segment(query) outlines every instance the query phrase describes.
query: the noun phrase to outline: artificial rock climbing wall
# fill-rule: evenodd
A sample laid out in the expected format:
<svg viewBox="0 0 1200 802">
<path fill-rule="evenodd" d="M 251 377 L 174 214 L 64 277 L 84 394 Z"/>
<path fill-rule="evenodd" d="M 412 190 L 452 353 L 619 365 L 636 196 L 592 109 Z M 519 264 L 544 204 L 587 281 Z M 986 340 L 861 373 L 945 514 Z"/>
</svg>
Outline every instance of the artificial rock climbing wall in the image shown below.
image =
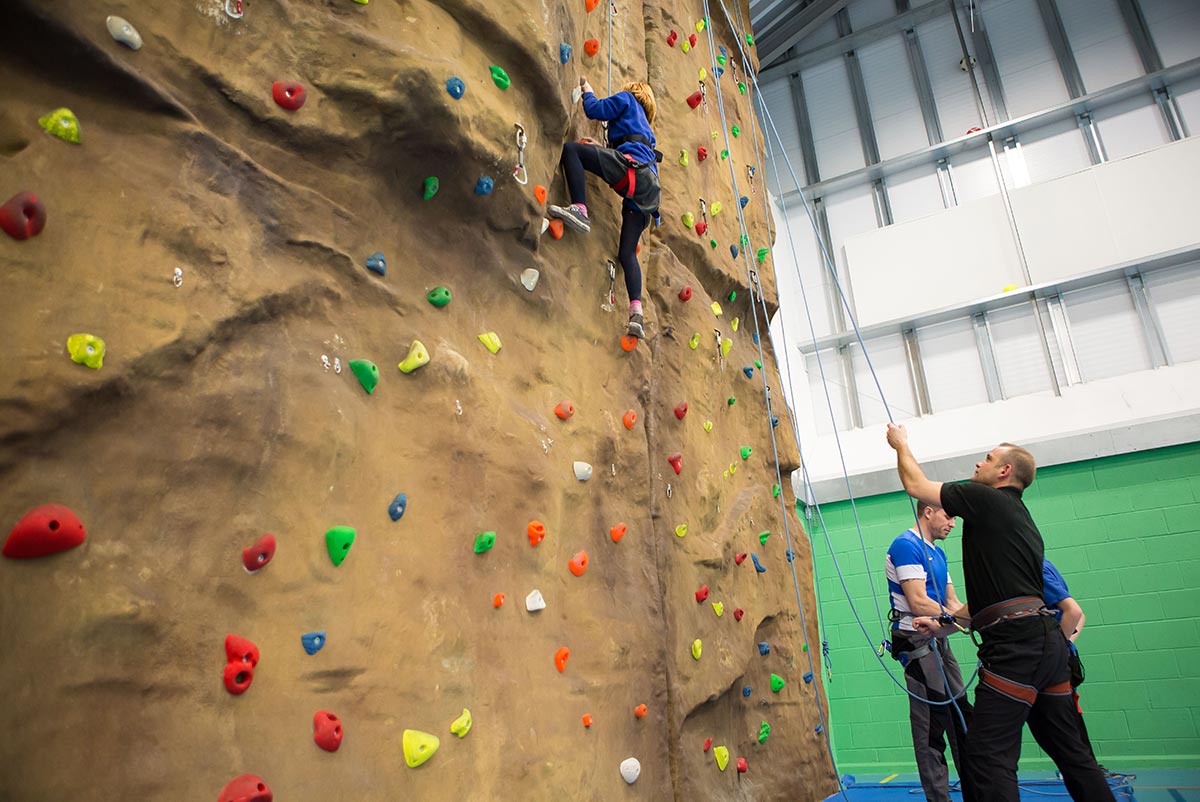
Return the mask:
<svg viewBox="0 0 1200 802">
<path fill-rule="evenodd" d="M 44 558 L 0 560 L 1 800 L 213 800 L 234 776 L 253 772 L 282 800 L 818 799 L 834 788 L 803 644 L 818 643 L 813 615 L 800 627 L 784 534 L 769 424 L 758 359 L 746 262 L 733 259 L 738 194 L 746 194 L 751 252 L 770 245 L 760 194 L 745 178 L 756 157 L 750 106 L 728 69 L 721 79 L 739 188 L 733 188 L 711 74 L 707 108 L 687 105 L 701 67 L 714 66 L 705 31 L 682 52 L 703 11 L 699 0 L 616 3 L 611 81 L 649 80 L 658 96 L 664 224 L 643 237 L 648 337 L 632 352 L 622 350 L 625 296 L 618 271 L 615 310 L 608 307 L 607 260 L 615 256 L 619 201 L 591 178 L 592 233 L 551 236 L 534 185 L 567 202 L 556 162 L 563 140 L 601 133 L 570 97 L 581 74 L 606 93 L 609 25 L 604 3 L 440 0 L 241 0 L 175 2 L 13 1 L 0 28 L 0 198 L 28 190 L 45 206 L 45 229 L 24 241 L 0 234 L 0 337 L 6 345 L 0 380 L 0 508 L 9 526 L 39 504 L 67 504 L 88 530 L 83 546 Z M 234 696 L 223 687 L 226 634 L 249 638 L 262 653 L 248 691 Z M 83 332 L 103 339 L 106 353 L 98 370 L 71 361 L 66 338 Z M 436 734 L 441 748 L 418 769 L 405 766 L 403 730 Z M 314 712 L 334 712 L 345 727 L 340 749 L 328 753 L 313 743 Z M 80 121 L 78 144 L 42 131 L 38 118 L 64 106 Z M 279 542 L 273 561 L 253 574 L 243 569 L 242 551 L 267 532 Z M 814 611 L 806 537 L 789 512 L 805 609 Z M 292 112 L 272 100 L 274 81 L 302 82 L 307 102 Z M 352 526 L 357 538 L 339 566 L 330 559 L 325 532 Z M 143 41 L 134 51 L 109 36 L 107 16 L 127 19 Z M 514 181 L 515 123 L 526 131 L 528 186 Z M 378 385 L 369 395 L 348 366 L 360 358 L 378 365 Z M 736 37 L 717 6 L 709 24 L 736 61 Z M 786 419 L 777 430 L 784 475 L 797 464 Z M 396 369 L 418 339 L 431 361 L 407 375 Z M 681 221 L 704 197 L 710 209 L 704 237 Z M 629 756 L 640 760 L 641 776 L 627 787 L 617 768 Z M 760 271 L 767 305 L 776 305 L 769 256 Z M 449 726 L 467 707 L 474 727 L 460 740 Z M 324 630 L 323 647 L 310 656 L 300 635 Z M 768 385 L 780 386 L 763 328 Z M 530 614 L 524 598 L 537 588 L 547 608 Z M 438 308 L 425 296 L 446 286 L 453 300 Z M 537 519 L 547 535 L 531 547 L 526 525 Z M 713 329 L 733 343 L 722 367 Z M 388 262 L 383 276 L 364 265 L 376 251 Z M 395 522 L 388 507 L 401 491 L 408 505 Z M 476 335 L 492 332 L 503 345 L 494 355 Z M 491 530 L 495 546 L 476 554 L 477 535 Z M 580 550 L 589 558 L 579 577 L 567 567 Z M 592 465 L 590 481 L 576 479 L 575 461 Z M 576 409 L 565 421 L 552 412 L 565 399 Z M 730 766 L 718 769 L 714 747 L 727 747 Z M 531 292 L 520 279 L 531 268 L 540 276 Z M 562 646 L 571 652 L 561 673 L 553 660 Z M 482 176 L 494 179 L 491 194 L 475 194 Z M 449 78 L 462 79 L 462 97 L 447 92 Z"/>
</svg>

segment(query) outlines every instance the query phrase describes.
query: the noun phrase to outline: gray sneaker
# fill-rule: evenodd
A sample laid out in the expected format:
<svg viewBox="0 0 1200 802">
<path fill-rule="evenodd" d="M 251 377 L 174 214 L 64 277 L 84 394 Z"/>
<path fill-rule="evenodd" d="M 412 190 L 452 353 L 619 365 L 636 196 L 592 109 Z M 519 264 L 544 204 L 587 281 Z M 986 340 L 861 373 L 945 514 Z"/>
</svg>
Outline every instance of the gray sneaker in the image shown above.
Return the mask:
<svg viewBox="0 0 1200 802">
<path fill-rule="evenodd" d="M 565 208 L 554 205 L 547 206 L 550 217 L 560 219 L 575 230 L 581 233 L 590 233 L 591 224 L 585 209 L 577 204 L 572 204 Z"/>
<path fill-rule="evenodd" d="M 631 314 L 628 322 L 627 335 L 641 339 L 644 339 L 645 335 L 643 314 Z"/>
</svg>

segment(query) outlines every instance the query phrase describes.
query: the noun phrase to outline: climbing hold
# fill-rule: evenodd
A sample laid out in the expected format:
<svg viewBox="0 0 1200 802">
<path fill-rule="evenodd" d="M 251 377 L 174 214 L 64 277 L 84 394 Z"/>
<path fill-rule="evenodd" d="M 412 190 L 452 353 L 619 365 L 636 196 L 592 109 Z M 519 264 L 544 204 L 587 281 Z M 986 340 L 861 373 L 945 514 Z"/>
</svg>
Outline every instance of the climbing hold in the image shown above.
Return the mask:
<svg viewBox="0 0 1200 802">
<path fill-rule="evenodd" d="M 573 466 L 574 473 L 578 481 L 587 481 L 592 477 L 593 469 L 589 463 L 581 461 L 574 461 Z"/>
<path fill-rule="evenodd" d="M 622 522 L 610 528 L 610 537 L 614 543 L 618 543 L 627 534 L 627 525 Z"/>
<path fill-rule="evenodd" d="M 275 102 L 282 108 L 293 111 L 300 109 L 305 103 L 307 96 L 305 86 L 298 82 L 285 82 L 275 81 L 272 86 L 272 95 Z"/>
<path fill-rule="evenodd" d="M 723 602 L 717 601 L 712 603 L 713 611 L 717 617 L 723 617 L 724 607 Z"/>
<path fill-rule="evenodd" d="M 489 176 L 480 176 L 475 187 L 473 192 L 477 195 L 485 196 L 490 194 L 493 190 L 494 186 L 494 180 Z"/>
<path fill-rule="evenodd" d="M 742 446 L 739 451 L 741 457 L 743 461 L 748 459 L 752 453 L 752 447 L 746 446 Z"/>
<path fill-rule="evenodd" d="M 704 67 L 700 67 L 698 70 L 698 77 L 701 82 L 707 79 L 707 73 Z"/>
<path fill-rule="evenodd" d="M 774 483 L 772 487 L 772 494 L 773 498 L 778 498 L 781 492 L 781 487 L 778 483 Z"/>
<path fill-rule="evenodd" d="M 710 306 L 711 310 L 713 311 L 714 315 L 718 317 L 722 316 L 723 312 L 719 302 L 714 301 Z"/>
<path fill-rule="evenodd" d="M 253 573 L 267 565 L 274 556 L 276 549 L 276 537 L 271 534 L 264 534 L 252 545 L 244 549 L 242 553 L 242 559 L 245 570 L 249 573 Z"/>
<path fill-rule="evenodd" d="M 593 723 L 593 718 L 591 714 L 584 714 L 582 717 L 582 723 L 585 728 L 590 728 Z"/>
<path fill-rule="evenodd" d="M 532 292 L 536 286 L 540 275 L 538 270 L 533 268 L 529 268 L 521 272 L 520 281 L 527 291 Z"/>
<path fill-rule="evenodd" d="M 820 723 L 814 727 L 814 733 L 818 735 L 822 734 L 824 731 L 823 727 Z"/>
<path fill-rule="evenodd" d="M 346 526 L 336 526 L 326 531 L 325 535 L 328 554 L 334 566 L 340 566 L 347 556 L 356 536 L 356 530 Z"/>
<path fill-rule="evenodd" d="M 423 199 L 427 201 L 432 199 L 436 195 L 440 188 L 440 180 L 435 176 L 430 176 L 424 179 L 423 186 Z"/>
<path fill-rule="evenodd" d="M 718 65 L 723 66 L 727 65 L 728 61 L 728 56 L 724 53 L 720 53 L 716 58 Z"/>
<path fill-rule="evenodd" d="M 701 639 L 695 639 L 692 644 L 691 649 L 691 653 L 693 657 L 697 661 L 701 659 L 702 651 L 702 643 Z"/>
<path fill-rule="evenodd" d="M 566 647 L 561 647 L 555 652 L 554 659 L 554 663 L 556 668 L 559 673 L 563 673 L 565 671 L 566 663 L 570 655 L 570 650 Z"/>
<path fill-rule="evenodd" d="M 698 39 L 696 34 L 691 34 L 688 38 L 689 44 L 690 42 L 691 47 L 695 47 L 697 43 Z"/>
<path fill-rule="evenodd" d="M 694 333 L 689 341 L 689 346 L 691 350 L 697 350 L 700 340 L 700 333 Z"/>
<path fill-rule="evenodd" d="M 710 246 L 714 251 L 718 246 L 718 242 L 714 239 L 710 239 Z"/>
<path fill-rule="evenodd" d="M 696 603 L 703 603 L 709 597 L 709 587 L 705 584 L 695 591 Z"/>
<path fill-rule="evenodd" d="M 302 646 L 307 654 L 311 655 L 315 654 L 322 649 L 326 641 L 326 630 L 306 632 L 301 635 Z"/>
<path fill-rule="evenodd" d="M 678 162 L 681 166 L 688 166 L 689 164 L 688 154 L 686 150 L 681 150 Z"/>
<path fill-rule="evenodd" d="M 706 420 L 703 425 L 703 427 L 706 433 L 711 433 L 714 423 L 710 420 Z"/>
<path fill-rule="evenodd" d="M 752 33 L 746 33 L 745 38 L 746 44 L 751 47 L 754 47 L 754 38 Z"/>
<path fill-rule="evenodd" d="M 542 185 L 535 185 L 534 190 L 535 199 L 541 204 L 545 203 L 547 199 L 547 188 Z"/>
<path fill-rule="evenodd" d="M 731 257 L 735 259 L 738 257 L 738 246 L 735 244 L 731 244 L 730 249 Z"/>
<path fill-rule="evenodd" d="M 640 719 L 645 717 L 648 711 L 648 707 L 644 704 L 640 704 L 635 707 L 634 713 L 636 718 Z"/>
<path fill-rule="evenodd" d="M 763 366 L 761 360 L 755 358 L 754 363 L 755 367 L 761 370 Z M 755 333 L 754 337 L 757 337 L 757 333 Z M 757 345 L 757 341 L 754 343 Z"/>
<path fill-rule="evenodd" d="M 770 535 L 770 531 L 764 531 L 759 533 L 758 538 L 761 545 L 765 545 Z"/>
<path fill-rule="evenodd" d="M 597 6 L 600 0 L 585 0 L 585 5 L 587 13 L 591 13 Z"/>
<path fill-rule="evenodd" d="M 584 48 L 585 52 L 589 57 L 593 57 L 598 53 L 600 46 L 599 40 L 595 38 L 590 38 L 584 42 Z"/>
<path fill-rule="evenodd" d="M 627 334 L 622 336 L 620 342 L 621 342 L 622 350 L 627 353 L 631 352 L 636 349 L 639 341 L 639 337 Z"/>
<path fill-rule="evenodd" d="M 744 698 L 750 697 L 752 693 L 752 686 L 746 685 L 748 686 L 743 686 L 742 690 L 742 694 Z"/>
<path fill-rule="evenodd" d="M 758 742 L 761 744 L 765 742 L 770 734 L 771 730 L 770 724 L 765 720 L 760 723 L 760 728 L 758 736 Z"/>
<path fill-rule="evenodd" d="M 688 529 L 688 525 L 685 523 L 676 526 L 674 531 L 677 537 L 681 538 L 686 536 Z"/>
<path fill-rule="evenodd" d="M 68 108 L 59 108 L 42 116 L 38 120 L 39 125 L 47 132 L 68 142 L 78 144 L 80 140 L 80 129 L 78 120 L 75 114 Z"/>
<path fill-rule="evenodd" d="M 731 128 L 731 133 L 734 138 L 740 137 L 740 127 L 734 123 Z"/>
<path fill-rule="evenodd" d="M 368 360 L 350 360 L 349 365 L 352 371 L 368 394 L 372 394 L 379 380 L 379 372 L 377 366 L 372 362 Z"/>
<path fill-rule="evenodd" d="M 674 47 L 678 37 L 677 31 L 671 30 L 666 40 L 670 47 Z"/>
<path fill-rule="evenodd" d="M 122 18 L 114 15 L 106 17 L 106 26 L 113 39 L 135 51 L 140 50 L 144 42 L 135 27 Z"/>
<path fill-rule="evenodd" d="M 739 199 L 739 204 L 744 210 L 750 199 L 746 196 L 741 196 Z"/>
<path fill-rule="evenodd" d="M 718 202 L 714 202 L 710 208 L 710 211 L 713 216 L 717 215 L 722 211 L 723 207 L 719 200 Z"/>
<path fill-rule="evenodd" d="M 622 418 L 623 424 L 628 431 L 633 429 L 637 419 L 637 412 L 629 408 L 624 414 Z"/>
<path fill-rule="evenodd" d="M 692 296 L 692 289 L 689 284 L 679 291 L 678 298 L 683 302 L 687 302 Z"/>
<path fill-rule="evenodd" d="M 687 104 L 693 109 L 699 108 L 704 98 L 702 93 L 698 90 L 688 96 L 686 99 Z"/>
<path fill-rule="evenodd" d="M 561 240 L 565 232 L 563 221 L 559 219 L 555 219 L 550 221 L 549 220 L 548 229 L 553 239 L 557 240 Z"/>
<path fill-rule="evenodd" d="M 313 738 L 317 745 L 322 749 L 329 752 L 336 752 L 341 744 L 343 733 L 342 725 L 337 716 L 327 711 L 318 711 L 314 714 L 313 725 Z"/>
<path fill-rule="evenodd" d="M 718 65 L 715 69 L 716 77 L 719 79 L 723 77 L 724 70 L 723 66 Z"/>
<path fill-rule="evenodd" d="M 445 286 L 438 286 L 431 290 L 426 297 L 427 301 L 432 305 L 439 308 L 446 306 L 451 301 L 452 297 L 450 291 Z"/>
<path fill-rule="evenodd" d="M 582 576 L 586 570 L 588 565 L 588 556 L 586 550 L 581 550 L 568 561 L 568 566 L 571 573 L 577 577 Z"/>
<path fill-rule="evenodd" d="M 686 39 L 681 45 L 682 52 L 686 54 L 686 53 L 690 52 L 691 46 L 690 42 Z"/>
<path fill-rule="evenodd" d="M 498 335 L 494 332 L 486 332 L 477 335 L 477 339 L 494 355 L 502 348 L 502 344 Z"/>
<path fill-rule="evenodd" d="M 770 651 L 770 647 L 769 643 L 765 642 L 759 642 L 757 646 L 760 656 L 764 656 L 769 655 Z"/>
<path fill-rule="evenodd" d="M 506 598 L 504 593 L 500 592 L 495 594 L 492 599 L 493 607 L 497 609 L 502 606 Z"/>
<path fill-rule="evenodd" d="M 747 378 L 752 378 L 754 369 L 752 366 L 743 366 L 742 371 Z"/>
<path fill-rule="evenodd" d="M 388 514 L 392 521 L 397 521 L 401 519 L 406 511 L 407 503 L 407 497 L 405 493 L 398 493 L 388 507 Z"/>
<path fill-rule="evenodd" d="M 731 326 L 732 330 L 736 333 L 738 331 L 740 324 L 740 317 L 734 317 L 731 321 Z"/>
<path fill-rule="evenodd" d="M 365 262 L 365 267 L 369 270 L 381 276 L 386 276 L 386 257 L 380 252 L 376 252 L 368 257 Z"/>
<path fill-rule="evenodd" d="M 708 228 L 708 222 L 703 220 L 696 223 L 694 227 L 697 235 L 703 236 L 706 232 Z"/>
<path fill-rule="evenodd" d="M 546 531 L 544 524 L 537 520 L 532 520 L 527 527 L 527 534 L 531 547 L 535 547 L 543 541 L 545 537 Z"/>
<path fill-rule="evenodd" d="M 694 225 L 695 221 L 694 214 L 690 211 L 685 213 L 680 217 L 685 227 L 690 228 Z"/>
<path fill-rule="evenodd" d="M 733 343 L 732 338 L 722 338 L 721 345 L 721 352 L 723 357 L 727 357 L 732 349 Z"/>
<path fill-rule="evenodd" d="M 218 798 L 218 802 L 273 802 L 273 794 L 267 785 L 257 776 L 250 774 L 244 774 L 233 779 L 224 787 Z M 110 20 L 119 18 L 109 17 Z"/>
<path fill-rule="evenodd" d="M 731 407 L 732 406 L 736 404 L 736 397 L 732 396 L 730 396 L 727 400 L 727 405 Z"/>
<path fill-rule="evenodd" d="M 731 463 L 727 470 L 728 475 L 731 476 L 736 474 L 737 467 L 737 463 Z"/>
<path fill-rule="evenodd" d="M 227 662 L 223 674 L 223 678 L 226 689 L 231 695 L 240 695 L 248 689 L 253 680 L 254 670 L 260 658 L 259 649 L 249 640 L 229 633 L 225 640 L 225 647 Z"/>
<path fill-rule="evenodd" d="M 770 681 L 772 692 L 778 693 L 785 685 L 785 680 L 779 675 L 772 673 L 770 676 Z"/>
<path fill-rule="evenodd" d="M 535 589 L 527 595 L 525 602 L 527 611 L 531 613 L 542 610 L 546 608 L 546 603 L 540 591 Z"/>
<path fill-rule="evenodd" d="M 749 248 L 749 238 L 747 234 L 742 234 L 740 237 L 740 243 L 742 248 Z"/>
<path fill-rule="evenodd" d="M 403 373 L 408 374 L 429 363 L 430 356 L 423 343 L 418 340 L 414 340 L 406 358 L 398 364 L 399 370 Z"/>
<path fill-rule="evenodd" d="M 475 539 L 473 549 L 475 554 L 480 554 L 489 550 L 494 546 L 497 534 L 493 531 L 486 531 L 478 534 Z"/>
<path fill-rule="evenodd" d="M 688 402 L 683 401 L 674 408 L 674 413 L 677 419 L 682 420 L 686 415 L 689 409 Z"/>
<path fill-rule="evenodd" d="M 756 346 L 760 344 L 759 333 L 756 331 L 752 336 L 753 342 Z M 762 366 L 760 360 L 756 360 L 756 364 L 760 369 Z"/>
<path fill-rule="evenodd" d="M 746 758 L 742 757 L 738 757 L 736 763 L 736 768 L 738 773 L 746 773 L 748 770 L 748 764 Z"/>
<path fill-rule="evenodd" d="M 677 475 L 681 474 L 682 466 L 682 456 L 681 452 L 677 452 L 668 458 L 669 463 L 675 471 Z"/>
<path fill-rule="evenodd" d="M 106 351 L 104 340 L 90 334 L 80 333 L 69 336 L 67 342 L 67 348 L 73 362 L 84 365 L 93 369 L 101 369 Z"/>
<path fill-rule="evenodd" d="M 807 684 L 811 684 L 813 682 L 814 676 L 813 672 L 809 671 L 804 673 L 803 677 L 803 681 Z"/>
<path fill-rule="evenodd" d="M 745 614 L 743 608 L 736 608 L 733 613 L 735 620 L 736 621 L 740 622 Z"/>
<path fill-rule="evenodd" d="M 700 145 L 697 149 L 697 155 L 698 161 L 702 162 L 706 160 L 708 156 L 708 153 L 706 148 Z"/>
<path fill-rule="evenodd" d="M 72 549 L 82 544 L 87 535 L 81 522 L 74 512 L 64 505 L 50 504 L 34 508 L 21 517 L 11 530 L 4 544 L 2 552 L 5 557 L 16 559 L 36 558 Z"/>
<path fill-rule="evenodd" d="M 455 99 L 460 99 L 465 92 L 465 84 L 461 78 L 455 76 L 449 78 L 446 83 L 447 92 Z"/>
<path fill-rule="evenodd" d="M 720 158 L 723 160 L 727 160 L 729 157 L 729 153 L 728 149 L 722 149 L 720 153 Z"/>
<path fill-rule="evenodd" d="M 712 743 L 712 737 L 707 737 L 703 743 L 702 747 L 702 751 L 706 753 L 711 749 Z"/>
<path fill-rule="evenodd" d="M 620 763 L 620 774 L 627 784 L 632 784 L 639 778 L 641 768 L 640 763 L 635 757 L 629 757 Z"/>
<path fill-rule="evenodd" d="M 738 89 L 740 94 L 744 96 L 746 93 L 746 86 L 744 82 L 739 81 L 737 85 L 738 85 Z"/>
<path fill-rule="evenodd" d="M 572 46 L 564 42 L 560 44 L 559 52 L 560 62 L 564 65 L 568 63 L 572 54 Z"/>
<path fill-rule="evenodd" d="M 744 562 L 748 554 L 744 552 L 735 555 L 735 564 L 740 565 Z"/>
<path fill-rule="evenodd" d="M 789 563 L 794 562 L 795 555 L 793 549 L 787 549 L 785 552 L 785 556 Z"/>
<path fill-rule="evenodd" d="M 760 248 L 757 252 L 756 256 L 758 264 L 762 264 L 769 253 L 769 248 Z"/>
<path fill-rule="evenodd" d="M 410 768 L 418 767 L 430 759 L 436 753 L 441 741 L 434 735 L 420 731 L 405 729 L 402 736 L 402 746 L 405 757 L 406 763 Z"/>
<path fill-rule="evenodd" d="M 766 569 L 760 562 L 756 554 L 751 553 L 751 557 L 753 564 L 755 568 L 757 573 L 765 573 Z"/>
<path fill-rule="evenodd" d="M 729 756 L 727 747 L 723 746 L 714 747 L 713 751 L 718 766 L 721 771 L 725 770 L 728 764 Z"/>
<path fill-rule="evenodd" d="M 472 716 L 468 708 L 464 708 L 461 715 L 454 720 L 450 726 L 451 733 L 457 736 L 461 739 L 467 735 L 472 727 L 473 721 Z"/>
<path fill-rule="evenodd" d="M 492 79 L 496 86 L 502 90 L 506 90 L 511 85 L 511 80 L 503 68 L 495 65 L 489 67 Z"/>
<path fill-rule="evenodd" d="M 706 25 L 705 20 L 701 19 L 695 23 L 695 28 L 697 33 L 704 32 Z"/>
<path fill-rule="evenodd" d="M 559 419 L 566 420 L 572 417 L 575 413 L 575 408 L 572 401 L 564 400 L 554 407 L 554 413 Z"/>
</svg>

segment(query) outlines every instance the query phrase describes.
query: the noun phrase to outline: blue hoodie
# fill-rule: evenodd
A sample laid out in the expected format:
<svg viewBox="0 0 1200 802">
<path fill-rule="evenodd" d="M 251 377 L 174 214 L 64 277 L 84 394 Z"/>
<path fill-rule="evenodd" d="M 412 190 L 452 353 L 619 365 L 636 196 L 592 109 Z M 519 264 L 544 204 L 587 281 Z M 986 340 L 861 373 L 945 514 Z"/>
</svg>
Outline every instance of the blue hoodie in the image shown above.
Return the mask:
<svg viewBox="0 0 1200 802">
<path fill-rule="evenodd" d="M 648 163 L 657 176 L 658 172 L 655 153 L 656 139 L 642 107 L 633 94 L 627 91 L 621 91 L 606 99 L 599 99 L 591 92 L 585 92 L 582 97 L 582 101 L 585 113 L 589 119 L 608 121 L 608 136 L 611 141 L 633 134 L 638 134 L 647 138 L 652 144 L 648 146 L 639 142 L 626 142 L 618 146 L 617 150 L 627 154 L 642 163 Z"/>
</svg>

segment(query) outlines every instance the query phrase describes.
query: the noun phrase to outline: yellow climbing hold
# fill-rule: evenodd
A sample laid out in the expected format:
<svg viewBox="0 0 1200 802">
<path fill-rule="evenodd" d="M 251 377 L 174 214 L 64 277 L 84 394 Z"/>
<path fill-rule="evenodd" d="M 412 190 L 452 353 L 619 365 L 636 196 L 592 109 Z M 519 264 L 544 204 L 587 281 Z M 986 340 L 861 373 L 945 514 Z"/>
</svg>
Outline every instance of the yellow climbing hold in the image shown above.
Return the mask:
<svg viewBox="0 0 1200 802">
<path fill-rule="evenodd" d="M 74 113 L 68 108 L 59 108 L 39 118 L 38 123 L 47 132 L 68 142 L 76 144 L 80 143 L 80 131 L 78 119 Z"/>
<path fill-rule="evenodd" d="M 469 709 L 464 708 L 462 713 L 450 726 L 451 733 L 456 735 L 460 738 L 464 737 L 471 729 L 473 721 Z"/>
<path fill-rule="evenodd" d="M 731 327 L 734 332 L 737 332 L 740 324 L 740 320 L 737 316 L 731 320 Z"/>
<path fill-rule="evenodd" d="M 711 305 L 711 308 L 715 316 L 719 317 L 722 316 L 722 308 L 718 302 L 714 301 Z"/>
<path fill-rule="evenodd" d="M 682 215 L 681 219 L 686 228 L 690 228 L 693 226 L 695 221 L 693 213 L 689 211 Z"/>
<path fill-rule="evenodd" d="M 353 1 L 359 4 L 364 5 L 365 5 L 369 4 L 369 0 L 355 0 Z"/>
<path fill-rule="evenodd" d="M 701 639 L 695 639 L 692 644 L 691 649 L 692 656 L 697 661 L 701 659 L 702 651 L 702 643 Z"/>
<path fill-rule="evenodd" d="M 706 433 L 711 433 L 713 426 L 713 421 L 709 420 L 706 420 L 703 425 L 703 427 Z"/>
<path fill-rule="evenodd" d="M 713 131 L 711 134 L 711 138 L 713 141 L 717 141 L 719 136 L 717 131 Z"/>
<path fill-rule="evenodd" d="M 718 767 L 722 772 L 726 770 L 729 760 L 729 753 L 727 747 L 723 746 L 714 747 L 713 751 Z"/>
<path fill-rule="evenodd" d="M 486 332 L 478 335 L 478 338 L 493 355 L 498 353 L 502 346 L 499 336 L 494 332 Z"/>
<path fill-rule="evenodd" d="M 736 463 L 731 463 L 728 469 L 728 471 L 731 476 L 735 474 L 738 467 Z"/>
<path fill-rule="evenodd" d="M 679 158 L 679 165 L 687 167 L 689 164 L 688 154 L 686 150 L 681 150 Z"/>
<path fill-rule="evenodd" d="M 398 368 L 402 373 L 409 374 L 418 368 L 428 364 L 430 360 L 430 356 L 428 351 L 422 342 L 418 340 L 414 340 L 406 358 L 398 364 Z"/>
<path fill-rule="evenodd" d="M 698 76 L 700 81 L 704 81 L 707 77 L 706 69 L 702 67 L 698 69 Z"/>
<path fill-rule="evenodd" d="M 721 202 L 718 201 L 713 203 L 710 209 L 711 215 L 715 216 L 719 214 L 723 208 Z"/>
<path fill-rule="evenodd" d="M 688 53 L 691 48 L 690 43 L 685 39 L 681 44 L 681 49 L 684 54 Z"/>
<path fill-rule="evenodd" d="M 730 473 L 728 469 L 725 469 L 723 473 L 723 477 L 727 479 L 730 478 Z"/>
<path fill-rule="evenodd" d="M 407 765 L 411 768 L 418 767 L 431 758 L 439 748 L 440 740 L 434 735 L 420 731 L 405 729 L 402 736 L 402 745 Z"/>
<path fill-rule="evenodd" d="M 732 349 L 733 343 L 732 338 L 723 338 L 721 342 L 721 351 L 723 357 L 727 357 Z"/>
<path fill-rule="evenodd" d="M 700 33 L 704 31 L 706 26 L 705 20 L 701 19 L 695 23 L 695 28 L 697 33 Z"/>
<path fill-rule="evenodd" d="M 685 523 L 676 526 L 675 533 L 679 538 L 683 538 L 687 533 L 688 529 L 688 525 Z"/>
<path fill-rule="evenodd" d="M 689 347 L 693 350 L 697 350 L 700 340 L 700 333 L 694 333 L 689 341 Z"/>
<path fill-rule="evenodd" d="M 717 601 L 712 603 L 712 607 L 714 612 L 717 617 L 723 617 L 724 607 L 723 602 Z"/>
<path fill-rule="evenodd" d="M 84 365 L 93 369 L 101 369 L 106 351 L 105 344 L 102 339 L 91 334 L 81 333 L 68 336 L 67 348 L 73 362 Z"/>
</svg>

